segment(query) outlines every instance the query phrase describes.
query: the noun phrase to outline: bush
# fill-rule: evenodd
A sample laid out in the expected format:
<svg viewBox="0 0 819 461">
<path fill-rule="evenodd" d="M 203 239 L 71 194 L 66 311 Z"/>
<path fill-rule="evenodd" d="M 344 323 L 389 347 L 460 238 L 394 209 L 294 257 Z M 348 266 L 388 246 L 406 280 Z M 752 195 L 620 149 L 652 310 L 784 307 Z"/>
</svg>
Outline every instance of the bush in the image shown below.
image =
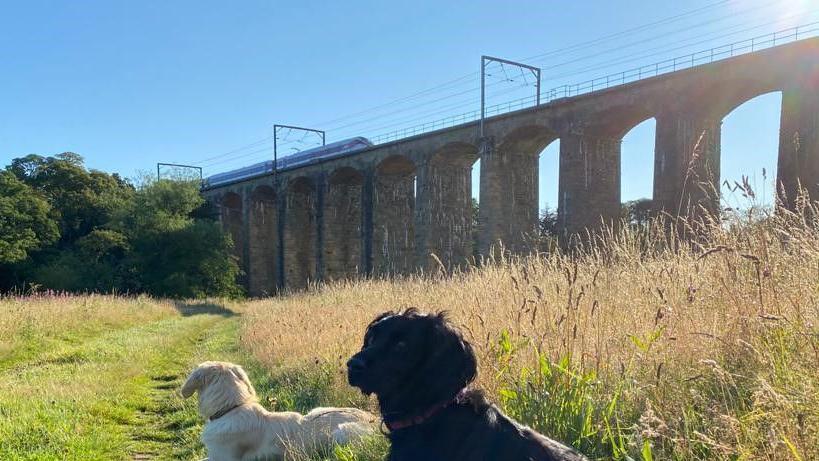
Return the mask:
<svg viewBox="0 0 819 461">
<path fill-rule="evenodd" d="M 200 194 L 197 181 L 143 180 L 137 188 L 115 175 L 86 169 L 80 156 L 71 152 L 51 157 L 29 156 L 13 160 L 6 172 L 0 172 L 0 263 L 0 287 L 7 289 L 27 289 L 26 284 L 40 288 L 78 292 L 141 292 L 170 297 L 240 296 L 242 292 L 236 282 L 239 271 L 235 258 L 231 255 L 232 243 L 213 218 Z"/>
<path fill-rule="evenodd" d="M 51 209 L 47 201 L 37 194 L 33 189 L 10 173 L 0 171 L 0 264 L 14 263 L 22 261 L 29 257 L 30 252 L 35 251 L 54 242 L 59 236 L 56 222 L 50 217 Z"/>
<path fill-rule="evenodd" d="M 135 243 L 136 251 L 133 257 L 135 273 L 139 274 L 137 289 L 151 293 L 157 296 L 177 298 L 198 298 L 214 296 L 239 297 L 242 293 L 236 282 L 240 270 L 231 252 L 232 244 L 228 236 L 224 234 L 217 223 L 200 220 L 193 220 L 176 229 L 163 232 L 151 232 L 138 238 Z"/>
</svg>

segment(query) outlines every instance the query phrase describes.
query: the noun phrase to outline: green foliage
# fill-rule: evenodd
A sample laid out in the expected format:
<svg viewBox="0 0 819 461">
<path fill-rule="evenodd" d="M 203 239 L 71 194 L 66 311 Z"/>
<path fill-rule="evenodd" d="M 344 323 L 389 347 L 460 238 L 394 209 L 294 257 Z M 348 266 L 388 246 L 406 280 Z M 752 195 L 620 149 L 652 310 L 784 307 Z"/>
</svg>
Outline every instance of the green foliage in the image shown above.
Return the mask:
<svg viewBox="0 0 819 461">
<path fill-rule="evenodd" d="M 642 460 L 645 461 L 653 461 L 653 453 L 650 442 L 648 440 L 644 440 L 643 445 L 641 451 Z"/>
<path fill-rule="evenodd" d="M 558 217 L 557 210 L 546 207 L 541 212 L 538 224 L 539 251 L 546 253 L 554 252 L 557 246 L 557 240 L 559 237 Z"/>
<path fill-rule="evenodd" d="M 389 449 L 389 442 L 383 435 L 374 435 L 365 438 L 358 443 L 344 446 L 336 446 L 331 461 L 383 461 Z"/>
<path fill-rule="evenodd" d="M 127 236 L 115 231 L 103 229 L 96 229 L 75 241 L 70 247 L 53 253 L 50 258 L 45 257 L 41 258 L 42 262 L 34 269 L 35 279 L 41 285 L 55 290 L 76 292 L 85 291 L 102 292 L 123 291 L 127 277 L 124 261 L 130 249 L 130 244 Z"/>
<path fill-rule="evenodd" d="M 643 337 L 639 337 L 635 335 L 631 334 L 627 335 L 631 341 L 640 351 L 644 353 L 648 353 L 652 346 L 662 335 L 666 327 L 661 327 L 648 333 Z"/>
<path fill-rule="evenodd" d="M 136 251 L 133 259 L 135 271 L 141 275 L 140 280 L 139 291 L 146 291 L 158 296 L 181 298 L 199 298 L 211 296 L 221 296 L 236 297 L 242 294 L 235 282 L 240 270 L 230 253 L 233 244 L 217 223 L 198 220 L 187 223 L 181 227 L 163 232 L 151 232 L 140 234 L 138 230 L 134 240 Z"/>
<path fill-rule="evenodd" d="M 18 263 L 12 267 L 3 267 L 0 273 L 4 279 L 0 285 L 6 287 L 23 282 L 44 288 L 77 292 L 145 292 L 160 296 L 173 297 L 240 296 L 241 292 L 236 282 L 239 271 L 235 258 L 231 254 L 232 242 L 214 221 L 199 192 L 197 182 L 144 180 L 137 188 L 117 175 L 86 169 L 80 156 L 71 152 L 51 157 L 31 155 L 13 160 L 0 179 L 3 197 L 0 201 L 0 228 L 4 231 L 0 241 L 0 263 Z"/>
<path fill-rule="evenodd" d="M 644 227 L 648 225 L 653 214 L 653 200 L 644 198 L 623 203 L 621 211 L 622 217 L 626 223 L 636 227 Z"/>
<path fill-rule="evenodd" d="M 52 157 L 44 157 L 33 155 L 13 160 L 9 170 L 21 180 L 39 192 L 48 200 L 56 214 L 59 223 L 61 239 L 61 246 L 69 245 L 79 238 L 109 222 L 114 212 L 126 205 L 133 196 L 134 187 L 118 176 L 92 170 L 88 171 L 83 165 L 82 158 L 76 154 L 65 153 Z"/>
<path fill-rule="evenodd" d="M 128 234 L 134 250 L 129 262 L 132 271 L 138 275 L 130 289 L 138 291 L 146 291 L 159 296 L 173 297 L 240 296 L 241 292 L 235 281 L 239 273 L 238 265 L 231 254 L 232 244 L 228 235 L 213 220 L 193 218 L 192 214 L 201 208 L 204 201 L 199 193 L 197 183 L 163 180 L 146 182 L 138 189 L 130 206 L 119 213 L 115 227 Z"/>
<path fill-rule="evenodd" d="M 506 366 L 501 377 L 504 385 L 498 390 L 502 406 L 509 415 L 541 432 L 573 446 L 587 455 L 609 459 L 624 459 L 627 455 L 627 440 L 618 424 L 618 395 L 607 396 L 600 387 L 596 374 L 592 371 L 585 372 L 572 364 L 569 357 L 564 357 L 554 364 L 545 356 L 539 355 L 536 367 L 523 367 L 516 375 Z M 512 349 L 501 347 L 498 361 L 502 364 L 510 360 L 506 354 L 513 353 Z M 502 336 L 501 343 L 510 344 Z"/>
<path fill-rule="evenodd" d="M 0 171 L 0 264 L 15 263 L 26 259 L 31 251 L 37 250 L 53 242 L 59 237 L 57 225 L 49 215 L 51 211 L 49 204 L 30 187 L 8 172 Z"/>
<path fill-rule="evenodd" d="M 197 182 L 162 180 L 157 181 L 147 180 L 141 185 L 134 198 L 127 208 L 119 212 L 117 218 L 120 225 L 125 228 L 136 228 L 140 234 L 151 234 L 177 230 L 187 226 L 192 220 L 192 214 L 204 204 L 204 200 L 199 193 Z"/>
</svg>

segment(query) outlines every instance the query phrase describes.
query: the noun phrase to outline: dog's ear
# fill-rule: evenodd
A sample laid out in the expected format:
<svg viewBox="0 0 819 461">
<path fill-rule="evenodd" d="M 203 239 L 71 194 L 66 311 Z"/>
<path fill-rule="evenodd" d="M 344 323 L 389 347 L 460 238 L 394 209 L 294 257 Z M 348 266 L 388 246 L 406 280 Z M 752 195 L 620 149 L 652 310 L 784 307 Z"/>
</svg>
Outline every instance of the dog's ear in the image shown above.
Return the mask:
<svg viewBox="0 0 819 461">
<path fill-rule="evenodd" d="M 435 344 L 439 344 L 440 352 L 436 353 L 439 358 L 436 368 L 440 374 L 438 378 L 443 381 L 443 387 L 450 393 L 456 393 L 472 382 L 477 374 L 477 360 L 472 346 L 448 320 L 445 313 L 441 312 L 433 316 L 435 323 Z"/>
<path fill-rule="evenodd" d="M 231 373 L 242 383 L 244 384 L 248 391 L 252 396 L 256 397 L 256 393 L 254 388 L 247 374 L 243 368 L 239 365 L 233 364 L 230 368 Z"/>
<path fill-rule="evenodd" d="M 474 351 L 470 343 L 461 336 L 460 338 L 461 358 L 460 369 L 461 371 L 460 380 L 463 383 L 461 388 L 465 387 L 474 381 L 477 376 L 477 359 Z"/>
<path fill-rule="evenodd" d="M 189 376 L 188 378 L 181 388 L 180 392 L 183 398 L 188 398 L 195 392 L 201 390 L 205 383 L 205 376 L 209 370 L 204 364 L 200 364 Z"/>
</svg>

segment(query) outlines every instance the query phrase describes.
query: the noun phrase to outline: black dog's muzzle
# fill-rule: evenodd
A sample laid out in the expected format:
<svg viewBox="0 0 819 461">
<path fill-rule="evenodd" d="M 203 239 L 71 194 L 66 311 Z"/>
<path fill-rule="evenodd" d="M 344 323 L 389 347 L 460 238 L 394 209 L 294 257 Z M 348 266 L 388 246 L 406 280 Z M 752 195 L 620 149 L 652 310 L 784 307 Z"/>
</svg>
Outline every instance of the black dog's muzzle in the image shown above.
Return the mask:
<svg viewBox="0 0 819 461">
<path fill-rule="evenodd" d="M 367 369 L 366 362 L 356 354 L 347 363 L 347 369 L 348 383 L 352 386 L 357 387 L 363 391 L 365 393 L 369 392 L 365 388 L 364 377 Z"/>
</svg>

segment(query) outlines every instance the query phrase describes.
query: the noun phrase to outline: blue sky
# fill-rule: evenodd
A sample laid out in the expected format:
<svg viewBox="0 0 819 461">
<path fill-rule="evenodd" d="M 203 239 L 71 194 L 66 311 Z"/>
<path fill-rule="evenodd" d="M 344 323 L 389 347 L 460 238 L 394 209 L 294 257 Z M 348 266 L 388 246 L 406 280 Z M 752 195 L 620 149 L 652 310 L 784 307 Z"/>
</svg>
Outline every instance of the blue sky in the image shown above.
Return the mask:
<svg viewBox="0 0 819 461">
<path fill-rule="evenodd" d="M 801 24 L 819 20 L 819 5 L 813 0 L 714 0 L 667 2 L 624 1 L 418 1 L 408 2 L 360 1 L 330 2 L 218 1 L 0 1 L 0 164 L 29 153 L 51 155 L 70 150 L 85 156 L 89 167 L 130 176 L 154 170 L 156 162 L 203 163 L 211 173 L 270 158 L 273 152 L 269 137 L 274 122 L 326 128 L 329 142 L 354 135 L 372 135 L 477 108 L 476 75 L 482 53 L 519 60 L 631 30 L 592 44 L 526 61 L 544 68 L 545 88 L 572 83 Z M 763 167 L 771 182 L 775 172 L 780 95 L 772 94 L 752 100 L 727 117 L 723 129 L 723 179 L 737 179 L 743 173 L 755 176 L 761 189 Z M 633 129 L 623 141 L 623 200 L 650 196 L 654 128 L 651 120 Z M 541 155 L 541 204 L 554 204 L 557 193 L 557 146 L 555 142 Z M 490 92 L 491 103 L 528 95 L 529 87 L 513 91 L 501 81 Z M 459 81 L 403 102 L 396 100 L 462 77 Z"/>
</svg>

